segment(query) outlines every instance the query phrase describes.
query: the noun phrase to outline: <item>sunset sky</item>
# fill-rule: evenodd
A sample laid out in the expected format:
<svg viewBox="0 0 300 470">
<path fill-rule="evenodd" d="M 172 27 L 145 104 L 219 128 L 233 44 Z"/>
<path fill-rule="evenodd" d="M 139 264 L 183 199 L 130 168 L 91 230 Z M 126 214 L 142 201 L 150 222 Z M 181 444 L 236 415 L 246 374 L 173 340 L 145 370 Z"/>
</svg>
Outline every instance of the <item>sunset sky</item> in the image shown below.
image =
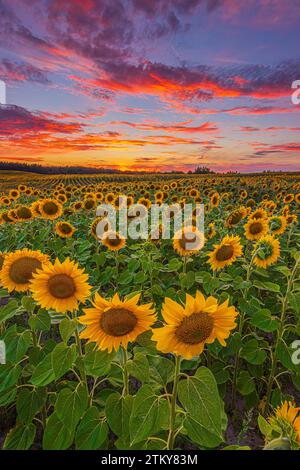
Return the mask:
<svg viewBox="0 0 300 470">
<path fill-rule="evenodd" d="M 7 104 L 0 107 L 0 161 L 7 161 L 117 168 L 123 170 L 192 170 L 200 164 L 218 171 L 300 170 L 300 105 L 291 103 L 292 82 L 300 79 L 300 48 L 299 44 L 300 0 L 18 0 L 0 0 L 0 77 L 7 85 Z"/>
</svg>

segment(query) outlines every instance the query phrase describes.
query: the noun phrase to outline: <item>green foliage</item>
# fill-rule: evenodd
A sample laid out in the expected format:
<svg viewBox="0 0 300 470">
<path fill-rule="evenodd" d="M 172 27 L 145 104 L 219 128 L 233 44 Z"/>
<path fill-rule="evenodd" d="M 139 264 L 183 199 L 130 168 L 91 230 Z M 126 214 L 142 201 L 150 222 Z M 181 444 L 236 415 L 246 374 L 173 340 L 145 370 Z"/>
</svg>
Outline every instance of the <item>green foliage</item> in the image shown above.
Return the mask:
<svg viewBox="0 0 300 470">
<path fill-rule="evenodd" d="M 280 258 L 266 269 L 256 267 L 253 257 L 254 242 L 246 239 L 244 226 L 248 216 L 229 229 L 227 222 L 229 214 L 240 206 L 247 206 L 248 199 L 254 199 L 254 209 L 265 207 L 265 199 L 278 202 L 273 214 L 280 215 L 285 205 L 273 189 L 278 180 L 267 176 L 263 188 L 254 178 L 233 176 L 212 176 L 207 171 L 207 176 L 156 177 L 151 182 L 142 180 L 143 185 L 127 176 L 123 181 L 94 177 L 90 180 L 78 176 L 77 186 L 83 184 L 88 191 L 135 193 L 135 200 L 148 192 L 151 201 L 155 202 L 155 192 L 172 182 L 178 185 L 164 190 L 167 203 L 176 195 L 178 201 L 194 202 L 189 195 L 192 188 L 198 190 L 207 208 L 205 215 L 205 246 L 196 254 L 183 257 L 173 250 L 172 240 L 126 240 L 126 247 L 119 252 L 110 252 L 91 236 L 90 228 L 95 216 L 94 211 L 81 210 L 61 217 L 74 224 L 76 231 L 72 239 L 61 240 L 53 229 L 55 222 L 37 218 L 27 223 L 1 224 L 0 251 L 7 252 L 27 247 L 48 254 L 52 261 L 69 257 L 88 273 L 93 295 L 74 312 L 61 313 L 41 308 L 29 293 L 9 292 L 4 288 L 0 288 L 0 339 L 5 346 L 5 364 L 0 364 L 0 416 L 7 428 L 3 441 L 3 449 L 20 450 L 31 449 L 64 450 L 135 449 L 158 450 L 195 448 L 199 449 L 248 450 L 253 444 L 251 433 L 255 432 L 264 440 L 258 445 L 267 449 L 300 449 L 292 425 L 269 419 L 284 400 L 293 401 L 300 389 L 299 338 L 300 330 L 299 223 L 290 224 L 284 233 L 276 236 L 280 243 Z M 187 293 L 194 296 L 197 290 L 216 298 L 220 304 L 226 301 L 237 309 L 236 328 L 226 337 L 220 333 L 220 339 L 205 345 L 203 354 L 192 358 L 181 358 L 180 373 L 175 377 L 175 353 L 171 350 L 164 354 L 158 351 L 150 330 L 140 335 L 127 347 L 127 360 L 120 351 L 109 352 L 98 349 L 97 344 L 79 338 L 83 327 L 78 320 L 96 292 L 109 299 L 116 293 L 129 298 L 140 292 L 142 304 L 152 303 L 157 315 L 156 328 L 163 325 L 162 305 L 166 297 L 184 304 Z M 207 261 L 208 256 L 226 235 L 240 236 L 243 252 L 231 265 L 213 272 Z M 285 175 L 281 184 L 283 193 L 299 193 L 296 179 Z M 63 209 L 84 198 L 85 193 L 72 188 Z M 10 207 L 34 202 L 37 197 L 21 195 Z M 219 207 L 212 208 L 209 201 L 213 191 L 221 195 Z M 228 421 L 236 434 L 235 441 L 226 442 Z M 207 231 L 209 223 L 214 223 L 216 235 L 209 239 Z M 58 180 L 49 181 L 49 194 L 54 194 Z M 299 207 L 294 200 L 288 207 L 295 215 Z M 64 179 L 65 186 L 74 184 L 73 178 Z M 247 200 L 242 199 L 240 192 L 247 189 Z M 47 196 L 40 184 L 41 196 Z"/>
</svg>

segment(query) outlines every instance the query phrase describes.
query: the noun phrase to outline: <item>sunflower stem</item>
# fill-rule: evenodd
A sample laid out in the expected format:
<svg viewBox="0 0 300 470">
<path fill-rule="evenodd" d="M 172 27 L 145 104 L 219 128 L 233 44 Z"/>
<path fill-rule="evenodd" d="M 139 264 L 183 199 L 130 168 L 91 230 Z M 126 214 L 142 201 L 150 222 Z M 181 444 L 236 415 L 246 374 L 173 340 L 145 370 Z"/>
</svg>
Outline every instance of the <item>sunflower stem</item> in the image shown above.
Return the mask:
<svg viewBox="0 0 300 470">
<path fill-rule="evenodd" d="M 36 333 L 32 328 L 31 331 L 32 338 L 33 344 L 33 346 L 36 347 L 38 346 L 38 341 Z"/>
<path fill-rule="evenodd" d="M 183 273 L 186 274 L 187 272 L 187 256 L 184 256 L 183 263 Z"/>
<path fill-rule="evenodd" d="M 293 283 L 299 266 L 300 260 L 300 256 L 296 262 L 290 276 L 288 280 L 287 286 L 286 293 L 282 301 L 282 307 L 281 311 L 280 324 L 278 329 L 277 334 L 274 350 L 274 354 L 272 356 L 272 363 L 271 370 L 267 386 L 266 399 L 265 403 L 264 414 L 267 414 L 269 410 L 272 391 L 273 385 L 276 375 L 279 347 L 282 340 L 284 331 L 287 308 L 289 295 L 293 289 Z"/>
<path fill-rule="evenodd" d="M 115 257 L 116 273 L 116 278 L 115 276 L 116 282 L 116 292 L 118 288 L 119 269 L 119 253 L 117 250 L 115 253 Z"/>
<path fill-rule="evenodd" d="M 232 408 L 234 408 L 235 407 L 236 399 L 237 377 L 239 368 L 240 354 L 240 347 L 235 354 L 234 365 L 233 379 L 232 386 Z M 254 260 L 257 253 L 257 251 L 255 251 L 252 255 L 251 260 L 247 267 L 246 274 L 246 281 L 249 282 L 251 276 L 253 265 Z M 239 322 L 239 333 L 242 338 L 242 336 L 245 318 L 245 315 L 243 311 L 240 315 Z M 244 293 L 244 298 L 246 299 L 248 295 L 249 288 L 247 286 Z"/>
<path fill-rule="evenodd" d="M 290 244 L 290 243 L 293 230 L 293 225 L 292 223 L 288 233 L 287 246 L 288 249 Z"/>
<path fill-rule="evenodd" d="M 129 396 L 129 377 L 127 365 L 128 359 L 127 350 L 122 345 L 121 347 L 123 362 L 123 395 L 125 398 L 128 394 Z"/>
<path fill-rule="evenodd" d="M 82 346 L 79 334 L 78 327 L 78 323 L 76 314 L 72 314 L 73 319 L 76 321 L 75 336 L 76 344 L 78 352 L 78 354 L 81 360 L 80 375 L 82 381 L 86 386 L 86 387 L 88 391 L 88 387 L 86 374 L 83 361 L 83 355 Z"/>
<path fill-rule="evenodd" d="M 176 356 L 175 363 L 175 369 L 174 376 L 173 389 L 170 404 L 170 420 L 169 433 L 167 443 L 167 450 L 173 450 L 175 441 L 176 433 L 175 429 L 176 413 L 176 407 L 178 387 L 180 372 L 181 357 L 180 356 Z"/>
</svg>

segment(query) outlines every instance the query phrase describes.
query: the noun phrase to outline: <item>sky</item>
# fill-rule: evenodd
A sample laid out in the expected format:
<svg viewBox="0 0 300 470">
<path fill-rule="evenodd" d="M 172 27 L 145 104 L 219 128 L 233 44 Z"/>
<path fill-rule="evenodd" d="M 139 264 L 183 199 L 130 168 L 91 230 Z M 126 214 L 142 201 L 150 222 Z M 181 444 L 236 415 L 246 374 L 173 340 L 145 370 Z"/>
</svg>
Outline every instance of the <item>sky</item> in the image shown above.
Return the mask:
<svg viewBox="0 0 300 470">
<path fill-rule="evenodd" d="M 216 171 L 236 171 L 245 172 L 271 170 L 300 171 L 300 105 L 292 102 L 292 83 L 300 78 L 300 49 L 299 44 L 300 0 L 90 0 L 0 0 L 0 79 L 6 83 L 6 104 L 0 105 L 0 161 L 38 163 L 44 165 L 81 165 L 88 167 L 146 171 L 189 171 L 198 166 L 206 166 Z"/>
</svg>

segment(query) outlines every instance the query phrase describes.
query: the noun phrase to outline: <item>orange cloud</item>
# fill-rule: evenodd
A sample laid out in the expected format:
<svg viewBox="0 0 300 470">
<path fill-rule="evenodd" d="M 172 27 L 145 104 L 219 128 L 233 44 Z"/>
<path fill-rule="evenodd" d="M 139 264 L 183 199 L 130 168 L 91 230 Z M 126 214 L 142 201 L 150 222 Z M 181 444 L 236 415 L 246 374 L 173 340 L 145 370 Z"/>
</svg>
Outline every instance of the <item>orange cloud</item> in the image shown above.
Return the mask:
<svg viewBox="0 0 300 470">
<path fill-rule="evenodd" d="M 157 130 L 171 132 L 197 133 L 214 132 L 218 131 L 218 127 L 214 123 L 206 122 L 197 126 L 189 126 L 189 124 L 194 121 L 190 120 L 175 124 L 151 123 L 152 122 L 134 123 L 126 121 L 111 121 L 110 124 L 115 125 L 123 125 L 131 127 L 135 129 L 142 130 L 150 131 Z"/>
</svg>

